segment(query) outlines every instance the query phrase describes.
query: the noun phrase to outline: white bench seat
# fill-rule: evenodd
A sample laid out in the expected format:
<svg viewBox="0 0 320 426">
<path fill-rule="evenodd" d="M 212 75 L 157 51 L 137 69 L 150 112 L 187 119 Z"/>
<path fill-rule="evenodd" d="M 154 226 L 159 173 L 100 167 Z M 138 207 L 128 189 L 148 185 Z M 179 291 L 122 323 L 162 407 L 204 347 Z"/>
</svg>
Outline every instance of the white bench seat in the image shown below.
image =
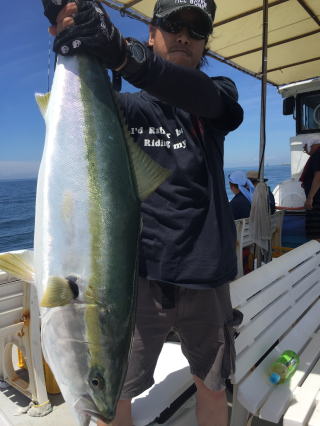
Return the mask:
<svg viewBox="0 0 320 426">
<path fill-rule="evenodd" d="M 311 416 L 309 421 L 308 426 L 316 426 L 320 425 L 320 391 L 317 395 L 316 402 L 316 406 L 315 404 L 314 410 Z"/>
<path fill-rule="evenodd" d="M 168 408 L 172 403 L 176 399 L 192 385 L 193 381 L 188 362 L 182 353 L 180 344 L 168 342 L 164 344 L 157 364 L 154 376 L 155 384 L 133 400 L 132 412 L 135 426 L 144 426 L 149 424 L 157 418 L 161 412 Z"/>
<path fill-rule="evenodd" d="M 35 403 L 39 407 L 34 410 L 39 416 L 51 411 L 51 406 L 48 400 L 42 363 L 42 355 L 40 339 L 40 323 L 38 303 L 35 288 L 31 285 L 11 276 L 7 273 L 0 270 L 0 379 L 5 381 Z M 22 351 L 28 371 L 28 382 L 17 375 L 12 358 L 12 352 L 14 345 Z M 13 253 L 22 254 L 28 263 L 32 262 L 33 254 L 31 250 L 21 250 Z"/>
<path fill-rule="evenodd" d="M 234 378 L 235 386 L 231 426 L 241 426 L 246 424 L 249 413 L 271 422 L 278 423 L 283 416 L 283 426 L 307 426 L 309 417 L 316 405 L 316 400 L 320 387 L 320 376 L 317 363 L 311 372 L 310 370 L 320 357 L 320 244 L 316 241 L 312 241 L 278 258 L 247 275 L 231 283 L 231 291 L 232 305 L 243 312 L 244 320 L 239 330 L 239 336 L 236 341 L 236 372 Z M 300 355 L 300 364 L 298 370 L 287 384 L 276 385 L 269 384 L 268 373 L 271 365 L 281 353 L 290 348 Z M 299 421 L 296 412 L 300 413 Z"/>
<path fill-rule="evenodd" d="M 292 402 L 284 416 L 283 423 L 284 426 L 288 426 L 305 425 L 314 409 L 317 402 L 317 396 L 320 390 L 320 358 L 318 360 L 312 369 L 308 374 L 301 386 L 296 387 L 293 392 Z M 318 352 L 320 345 L 320 340 L 317 338 L 318 344 Z M 320 425 L 319 416 L 317 425 Z M 320 335 L 319 331 L 318 335 Z"/>
<path fill-rule="evenodd" d="M 311 363 L 315 360 L 319 352 L 320 344 L 320 333 L 317 333 L 316 338 L 312 339 L 307 347 L 301 355 L 299 368 L 288 383 L 276 386 L 269 383 L 267 375 L 271 363 L 285 350 L 289 348 L 299 354 L 302 342 L 299 338 L 305 336 L 306 342 L 309 337 L 304 332 L 305 327 L 311 327 L 315 328 L 318 321 L 315 317 L 312 325 L 310 321 L 302 321 L 299 327 L 294 328 L 279 345 L 275 347 L 268 357 L 264 359 L 258 367 L 242 383 L 238 390 L 238 401 L 252 413 L 258 414 L 260 418 L 276 423 L 279 422 L 286 408 L 289 404 L 294 390 L 302 380 Z M 312 313 L 314 316 L 318 315 L 320 306 L 320 300 Z M 257 390 L 252 393 L 252 389 Z"/>
</svg>

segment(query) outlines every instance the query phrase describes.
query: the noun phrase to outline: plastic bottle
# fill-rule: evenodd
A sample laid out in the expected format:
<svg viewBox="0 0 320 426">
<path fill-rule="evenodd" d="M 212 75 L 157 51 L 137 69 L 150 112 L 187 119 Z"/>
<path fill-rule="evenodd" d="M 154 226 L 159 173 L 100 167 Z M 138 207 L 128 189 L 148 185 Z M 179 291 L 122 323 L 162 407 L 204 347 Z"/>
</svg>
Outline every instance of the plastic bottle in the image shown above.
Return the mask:
<svg viewBox="0 0 320 426">
<path fill-rule="evenodd" d="M 297 369 L 299 362 L 299 356 L 295 352 L 290 350 L 286 350 L 286 351 L 282 353 L 278 359 L 271 365 L 269 379 L 272 384 L 280 384 L 285 382 L 290 379 Z"/>
</svg>

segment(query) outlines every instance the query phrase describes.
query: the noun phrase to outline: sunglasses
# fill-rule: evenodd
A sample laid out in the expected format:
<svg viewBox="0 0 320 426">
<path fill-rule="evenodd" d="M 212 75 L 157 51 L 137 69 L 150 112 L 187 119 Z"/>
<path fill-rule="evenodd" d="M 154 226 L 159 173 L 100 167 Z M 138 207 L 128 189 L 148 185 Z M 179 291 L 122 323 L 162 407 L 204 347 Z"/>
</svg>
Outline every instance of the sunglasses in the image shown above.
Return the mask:
<svg viewBox="0 0 320 426">
<path fill-rule="evenodd" d="M 188 23 L 181 21 L 171 21 L 167 19 L 163 18 L 155 18 L 152 20 L 152 24 L 159 27 L 163 30 L 169 33 L 176 34 L 180 33 L 185 27 L 189 35 L 192 39 L 199 40 L 203 40 L 207 39 L 210 33 L 205 31 L 201 28 L 199 28 L 199 24 Z"/>
</svg>

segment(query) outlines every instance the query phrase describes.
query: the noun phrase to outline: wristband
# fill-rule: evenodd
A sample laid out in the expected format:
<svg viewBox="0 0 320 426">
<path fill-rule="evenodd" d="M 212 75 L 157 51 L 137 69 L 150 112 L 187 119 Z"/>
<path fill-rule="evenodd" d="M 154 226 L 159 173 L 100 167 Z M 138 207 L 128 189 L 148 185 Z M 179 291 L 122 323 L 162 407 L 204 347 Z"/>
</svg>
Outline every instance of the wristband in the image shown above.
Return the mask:
<svg viewBox="0 0 320 426">
<path fill-rule="evenodd" d="M 146 65 L 147 61 L 147 47 L 140 42 L 134 39 L 129 38 L 127 39 L 126 54 L 127 61 L 125 64 L 119 71 L 125 79 L 129 79 L 135 76 L 136 73 L 140 72 L 142 68 Z"/>
</svg>

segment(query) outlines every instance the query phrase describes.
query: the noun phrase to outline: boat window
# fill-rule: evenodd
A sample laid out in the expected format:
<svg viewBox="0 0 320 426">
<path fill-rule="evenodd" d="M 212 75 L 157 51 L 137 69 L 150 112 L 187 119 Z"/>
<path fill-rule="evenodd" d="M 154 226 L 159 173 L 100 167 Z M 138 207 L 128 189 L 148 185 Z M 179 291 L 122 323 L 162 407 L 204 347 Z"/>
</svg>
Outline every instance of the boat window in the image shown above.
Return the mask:
<svg viewBox="0 0 320 426">
<path fill-rule="evenodd" d="M 298 133 L 315 132 L 313 131 L 319 132 L 320 128 L 320 91 L 309 93 L 304 93 L 299 95 L 297 101 L 297 117 Z"/>
</svg>

